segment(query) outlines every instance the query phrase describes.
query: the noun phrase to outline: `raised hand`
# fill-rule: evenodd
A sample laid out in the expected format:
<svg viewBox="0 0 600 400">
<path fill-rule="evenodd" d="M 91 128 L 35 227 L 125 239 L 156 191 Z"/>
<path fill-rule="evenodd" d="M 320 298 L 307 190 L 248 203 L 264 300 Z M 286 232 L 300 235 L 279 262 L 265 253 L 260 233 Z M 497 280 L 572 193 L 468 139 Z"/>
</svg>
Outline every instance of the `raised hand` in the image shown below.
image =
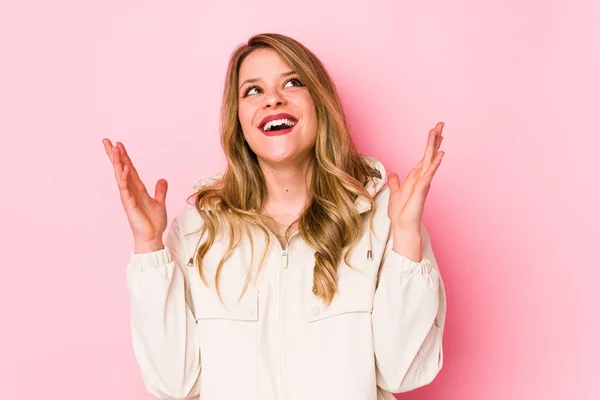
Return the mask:
<svg viewBox="0 0 600 400">
<path fill-rule="evenodd" d="M 155 199 L 149 195 L 122 143 L 118 142 L 114 147 L 109 139 L 105 138 L 102 141 L 106 152 L 113 166 L 122 204 L 124 208 L 134 237 L 135 253 L 147 253 L 163 249 L 162 236 L 167 226 L 167 215 L 165 202 L 168 184 L 166 180 L 162 179 L 158 180 L 155 187 Z"/>
<path fill-rule="evenodd" d="M 401 185 L 397 174 L 390 174 L 388 181 L 388 185 L 390 189 L 390 196 L 388 208 L 388 215 L 392 223 L 393 228 L 397 231 L 419 233 L 420 229 L 425 201 L 430 188 L 431 182 L 442 160 L 444 153 L 438 150 L 443 139 L 442 134 L 444 123 L 439 122 L 434 129 L 430 129 L 424 156 L 419 162 L 415 168 L 411 170 Z"/>
</svg>

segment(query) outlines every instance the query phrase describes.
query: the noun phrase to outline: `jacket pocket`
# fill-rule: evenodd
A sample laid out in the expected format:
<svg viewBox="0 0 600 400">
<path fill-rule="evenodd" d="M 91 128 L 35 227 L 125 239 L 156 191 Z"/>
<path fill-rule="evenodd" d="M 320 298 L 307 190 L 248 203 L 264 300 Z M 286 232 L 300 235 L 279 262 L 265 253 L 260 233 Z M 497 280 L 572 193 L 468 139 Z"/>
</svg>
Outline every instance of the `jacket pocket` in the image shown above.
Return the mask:
<svg viewBox="0 0 600 400">
<path fill-rule="evenodd" d="M 354 271 L 350 272 L 346 269 L 339 276 L 336 294 L 329 307 L 309 290 L 305 291 L 304 322 L 301 326 L 301 335 L 294 345 L 294 359 L 301 365 L 305 366 L 303 373 L 307 382 L 312 382 L 312 385 L 305 385 L 299 398 L 306 399 L 374 399 L 376 383 L 372 328 L 373 299 L 376 282 L 376 278 Z M 348 385 L 348 380 L 360 376 L 360 382 Z"/>
<path fill-rule="evenodd" d="M 222 304 L 216 293 L 211 293 L 200 300 L 196 306 L 196 321 L 197 323 L 203 320 L 220 319 L 244 321 L 258 321 L 258 291 L 254 287 L 249 287 L 239 301 L 225 304 Z"/>
<path fill-rule="evenodd" d="M 376 285 L 376 277 L 372 277 L 356 271 L 352 271 L 349 273 L 345 273 L 342 278 L 338 280 L 337 293 L 329 306 L 325 305 L 320 298 L 311 293 L 310 298 L 305 309 L 306 315 L 309 321 L 313 322 L 349 313 L 371 313 L 373 308 L 374 293 Z"/>
<path fill-rule="evenodd" d="M 223 305 L 214 291 L 210 293 L 206 292 L 196 303 L 196 319 L 200 341 L 200 347 L 202 368 L 200 376 L 200 398 L 220 400 L 239 399 L 257 400 L 258 343 L 259 321 L 258 305 L 259 299 L 257 289 L 249 286 L 240 301 L 233 301 L 233 297 Z"/>
</svg>

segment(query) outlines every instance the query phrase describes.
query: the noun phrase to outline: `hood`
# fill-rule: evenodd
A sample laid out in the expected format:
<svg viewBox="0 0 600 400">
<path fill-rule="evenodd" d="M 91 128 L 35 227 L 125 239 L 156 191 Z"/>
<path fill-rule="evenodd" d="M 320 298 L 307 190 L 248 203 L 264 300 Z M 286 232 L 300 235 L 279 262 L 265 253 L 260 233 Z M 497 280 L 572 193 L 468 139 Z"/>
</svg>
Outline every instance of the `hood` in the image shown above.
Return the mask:
<svg viewBox="0 0 600 400">
<path fill-rule="evenodd" d="M 379 172 L 379 177 L 375 176 L 367 181 L 365 188 L 370 195 L 374 198 L 379 192 L 385 188 L 387 181 L 387 172 L 385 168 L 381 162 L 377 159 L 373 157 L 367 156 L 362 156 L 363 160 L 364 160 L 373 168 Z M 360 196 L 356 199 L 355 204 L 358 212 L 361 213 L 368 211 L 371 207 L 369 202 L 364 196 Z"/>
</svg>

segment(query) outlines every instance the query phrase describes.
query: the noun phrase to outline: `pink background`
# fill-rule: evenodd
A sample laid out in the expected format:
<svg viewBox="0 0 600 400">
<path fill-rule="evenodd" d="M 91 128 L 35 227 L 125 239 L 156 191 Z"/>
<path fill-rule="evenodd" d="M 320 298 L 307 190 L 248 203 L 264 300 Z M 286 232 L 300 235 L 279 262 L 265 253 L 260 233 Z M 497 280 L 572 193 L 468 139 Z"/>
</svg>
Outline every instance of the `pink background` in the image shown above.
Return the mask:
<svg viewBox="0 0 600 400">
<path fill-rule="evenodd" d="M 405 399 L 600 399 L 598 282 L 600 263 L 595 251 L 600 245 L 599 137 L 600 113 L 600 3 L 595 0 L 517 1 L 338 1 L 306 0 L 292 4 L 276 1 L 51 1 L 2 1 L 0 8 L 0 156 L 2 245 L 0 367 L 1 399 L 148 399 L 131 348 L 125 268 L 133 244 L 101 138 L 124 141 L 152 192 L 157 178 L 169 179 L 168 207 L 171 217 L 181 209 L 194 181 L 223 167 L 218 131 L 220 96 L 227 59 L 234 47 L 256 32 L 275 31 L 296 37 L 320 56 L 340 88 L 359 149 L 383 161 L 402 176 L 421 158 L 428 129 L 441 119 L 446 122 L 444 149 L 447 153 L 430 192 L 425 217 L 446 284 L 449 306 L 445 340 L 445 366 L 433 385 L 399 397 Z"/>
</svg>

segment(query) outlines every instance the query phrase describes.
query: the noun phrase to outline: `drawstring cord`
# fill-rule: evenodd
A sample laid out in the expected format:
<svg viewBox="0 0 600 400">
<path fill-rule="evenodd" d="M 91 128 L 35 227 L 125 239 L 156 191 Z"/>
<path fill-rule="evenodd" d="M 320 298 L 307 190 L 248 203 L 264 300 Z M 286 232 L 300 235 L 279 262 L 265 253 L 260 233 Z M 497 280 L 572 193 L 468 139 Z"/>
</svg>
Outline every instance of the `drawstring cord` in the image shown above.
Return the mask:
<svg viewBox="0 0 600 400">
<path fill-rule="evenodd" d="M 187 264 L 188 267 L 193 267 L 194 263 L 194 259 L 197 254 L 197 253 L 202 236 L 201 238 L 201 235 L 198 239 L 194 253 L 194 254 L 189 260 Z"/>
<path fill-rule="evenodd" d="M 370 228 L 369 229 L 369 247 L 367 251 L 366 256 L 368 261 L 372 261 L 373 260 L 372 247 L 372 232 Z"/>
</svg>

